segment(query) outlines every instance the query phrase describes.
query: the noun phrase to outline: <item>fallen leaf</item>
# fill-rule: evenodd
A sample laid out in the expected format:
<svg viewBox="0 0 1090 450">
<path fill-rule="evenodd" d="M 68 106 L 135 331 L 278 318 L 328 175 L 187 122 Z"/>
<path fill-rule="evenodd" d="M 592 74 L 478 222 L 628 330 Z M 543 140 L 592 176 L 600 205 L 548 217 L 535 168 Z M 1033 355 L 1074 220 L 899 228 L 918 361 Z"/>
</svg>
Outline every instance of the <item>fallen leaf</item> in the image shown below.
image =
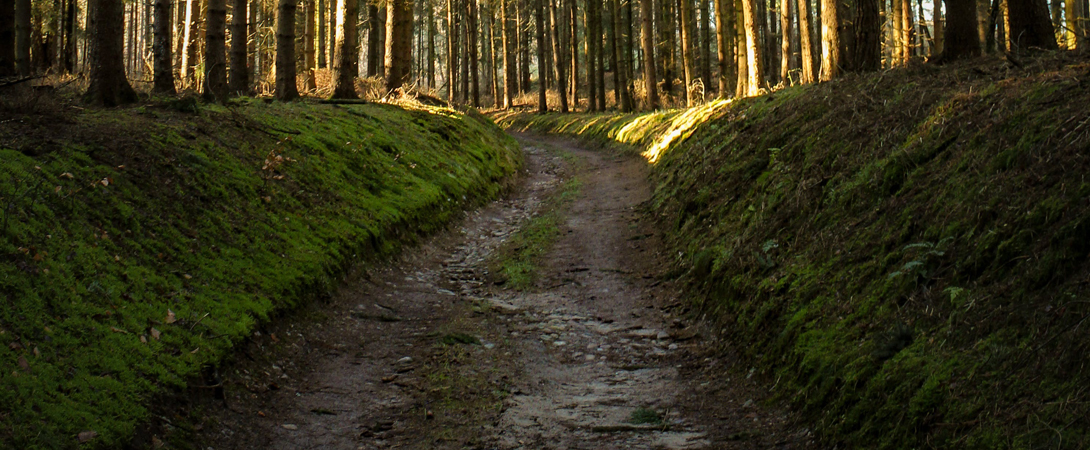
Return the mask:
<svg viewBox="0 0 1090 450">
<path fill-rule="evenodd" d="M 257 414 L 261 417 L 266 417 L 266 414 L 264 412 L 260 411 L 258 411 Z"/>
<path fill-rule="evenodd" d="M 73 179 L 74 177 L 71 173 L 67 172 L 66 172 L 61 174 L 58 176 L 62 178 Z"/>
<path fill-rule="evenodd" d="M 20 356 L 18 360 L 18 363 L 19 367 L 25 371 L 29 370 L 30 367 L 28 362 L 25 357 L 21 356 Z"/>
<path fill-rule="evenodd" d="M 78 439 L 80 443 L 85 443 L 97 437 L 97 432 L 93 431 L 83 431 L 78 434 Z"/>
<path fill-rule="evenodd" d="M 142 343 L 146 344 L 148 342 L 146 337 L 142 335 L 141 334 L 140 338 L 139 338 Z"/>
<path fill-rule="evenodd" d="M 56 193 L 60 193 L 61 192 L 63 188 L 61 186 L 57 186 L 56 185 L 55 190 Z"/>
<path fill-rule="evenodd" d="M 161 333 L 161 332 L 154 327 L 150 329 L 150 333 L 153 339 L 158 340 L 160 339 Z"/>
<path fill-rule="evenodd" d="M 175 313 L 172 310 L 168 309 L 168 311 L 167 315 L 165 319 L 165 323 L 170 324 L 171 324 L 177 321 Z"/>
<path fill-rule="evenodd" d="M 104 187 L 109 186 L 110 182 L 108 178 L 105 178 L 100 181 L 100 182 Z"/>
</svg>

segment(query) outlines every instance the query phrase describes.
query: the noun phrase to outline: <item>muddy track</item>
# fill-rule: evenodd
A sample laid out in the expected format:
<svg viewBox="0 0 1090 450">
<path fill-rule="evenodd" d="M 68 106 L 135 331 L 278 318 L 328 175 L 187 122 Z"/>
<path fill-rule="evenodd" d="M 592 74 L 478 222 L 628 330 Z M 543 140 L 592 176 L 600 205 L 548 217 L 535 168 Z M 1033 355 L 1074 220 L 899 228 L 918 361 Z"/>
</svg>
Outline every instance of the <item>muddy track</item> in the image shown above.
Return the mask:
<svg viewBox="0 0 1090 450">
<path fill-rule="evenodd" d="M 674 286 L 663 278 L 665 257 L 659 234 L 647 223 L 643 203 L 650 197 L 646 164 L 638 158 L 585 149 L 561 139 L 518 136 L 528 156 L 527 176 L 513 194 L 470 214 L 460 223 L 382 268 L 351 273 L 332 300 L 314 305 L 255 334 L 235 362 L 208 379 L 223 390 L 206 389 L 184 408 L 194 422 L 192 436 L 201 449 L 370 449 L 375 448 L 608 449 L 812 448 L 810 433 L 767 403 L 761 388 L 737 369 L 710 332 L 692 324 Z M 580 179 L 580 195 L 566 208 L 558 239 L 538 265 L 537 287 L 526 292 L 509 289 L 488 272 L 489 256 L 534 215 L 540 214 L 544 200 L 571 176 Z"/>
</svg>

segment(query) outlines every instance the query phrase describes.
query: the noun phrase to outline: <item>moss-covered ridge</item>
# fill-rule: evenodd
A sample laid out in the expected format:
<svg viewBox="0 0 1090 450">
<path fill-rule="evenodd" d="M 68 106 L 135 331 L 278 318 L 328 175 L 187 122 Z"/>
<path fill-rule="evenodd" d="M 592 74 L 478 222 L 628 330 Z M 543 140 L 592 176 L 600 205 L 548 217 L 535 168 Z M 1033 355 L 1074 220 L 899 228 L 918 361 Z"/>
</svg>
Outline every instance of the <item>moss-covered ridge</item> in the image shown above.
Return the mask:
<svg viewBox="0 0 1090 450">
<path fill-rule="evenodd" d="M 22 114 L 1 122 L 0 135 L 20 151 L 0 146 L 0 348 L 0 448 L 113 448 L 129 440 L 153 395 L 184 386 L 205 364 L 215 363 L 263 321 L 308 299 L 330 292 L 349 262 L 389 252 L 414 236 L 440 226 L 464 205 L 497 195 L 504 180 L 522 165 L 516 143 L 485 118 L 441 109 L 404 109 L 390 105 L 330 106 L 246 102 L 228 107 L 150 105 L 133 109 L 65 113 L 61 116 Z"/>
<path fill-rule="evenodd" d="M 1081 80 L 1090 66 L 1085 60 L 1050 59 L 1027 62 L 1027 70 L 1013 69 L 1003 60 L 939 69 L 929 67 L 849 78 L 741 101 L 717 113 L 663 153 L 654 175 L 657 185 L 652 205 L 680 256 L 696 307 L 716 319 L 746 358 L 808 415 L 825 442 L 856 448 L 1087 448 L 1090 444 L 1090 370 L 1087 366 L 1090 265 L 1090 179 L 1090 88 Z M 533 129 L 552 129 L 560 118 L 523 116 L 516 120 Z M 620 130 L 630 118 L 595 119 L 599 123 L 617 120 L 602 130 Z"/>
</svg>

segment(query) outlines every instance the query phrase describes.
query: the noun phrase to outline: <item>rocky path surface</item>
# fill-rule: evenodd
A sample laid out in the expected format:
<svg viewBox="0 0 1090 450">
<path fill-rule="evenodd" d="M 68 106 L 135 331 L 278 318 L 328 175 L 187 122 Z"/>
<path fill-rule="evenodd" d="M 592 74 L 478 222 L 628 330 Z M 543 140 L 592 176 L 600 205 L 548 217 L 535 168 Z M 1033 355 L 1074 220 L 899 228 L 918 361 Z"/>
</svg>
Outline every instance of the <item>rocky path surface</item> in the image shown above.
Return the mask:
<svg viewBox="0 0 1090 450">
<path fill-rule="evenodd" d="M 585 149 L 560 139 L 520 136 L 529 161 L 523 183 L 512 195 L 467 215 L 463 222 L 382 268 L 351 273 L 332 300 L 317 303 L 254 334 L 238 361 L 209 376 L 215 389 L 180 407 L 197 419 L 191 437 L 204 449 L 377 449 L 382 448 L 579 449 L 812 448 L 810 433 L 761 400 L 767 396 L 717 349 L 714 336 L 689 322 L 674 286 L 662 279 L 665 257 L 659 235 L 646 223 L 641 205 L 650 196 L 645 163 L 638 158 Z M 537 265 L 539 276 L 533 289 L 510 289 L 488 270 L 497 248 L 541 211 L 546 199 L 572 176 L 580 180 L 579 196 L 565 209 L 558 239 Z"/>
</svg>

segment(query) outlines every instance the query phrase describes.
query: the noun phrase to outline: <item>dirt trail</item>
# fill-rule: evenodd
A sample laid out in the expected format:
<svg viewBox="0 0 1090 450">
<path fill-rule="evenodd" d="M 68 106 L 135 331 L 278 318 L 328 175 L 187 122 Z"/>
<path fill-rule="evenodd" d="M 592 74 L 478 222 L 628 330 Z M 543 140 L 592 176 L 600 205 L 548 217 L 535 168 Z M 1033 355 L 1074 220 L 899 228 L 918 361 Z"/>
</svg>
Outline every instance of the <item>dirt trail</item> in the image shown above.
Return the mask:
<svg viewBox="0 0 1090 450">
<path fill-rule="evenodd" d="M 507 198 L 469 214 L 463 222 L 383 268 L 350 274 L 333 300 L 313 305 L 255 335 L 242 351 L 245 357 L 208 380 L 223 385 L 222 396 L 206 393 L 185 409 L 198 419 L 193 434 L 200 448 L 341 449 L 403 448 L 584 449 L 811 448 L 809 431 L 792 425 L 785 414 L 762 406 L 765 395 L 745 376 L 731 381 L 730 358 L 715 350 L 715 339 L 686 319 L 675 288 L 660 278 L 666 268 L 659 235 L 644 221 L 640 206 L 650 195 L 646 164 L 638 158 L 582 149 L 565 140 L 518 135 L 530 159 L 523 185 Z M 567 177 L 579 177 L 582 192 L 567 210 L 558 240 L 539 264 L 540 279 L 529 293 L 494 284 L 487 268 L 488 256 L 532 216 L 540 213 L 543 202 Z M 565 153 L 581 161 L 573 167 L 560 156 Z"/>
</svg>

